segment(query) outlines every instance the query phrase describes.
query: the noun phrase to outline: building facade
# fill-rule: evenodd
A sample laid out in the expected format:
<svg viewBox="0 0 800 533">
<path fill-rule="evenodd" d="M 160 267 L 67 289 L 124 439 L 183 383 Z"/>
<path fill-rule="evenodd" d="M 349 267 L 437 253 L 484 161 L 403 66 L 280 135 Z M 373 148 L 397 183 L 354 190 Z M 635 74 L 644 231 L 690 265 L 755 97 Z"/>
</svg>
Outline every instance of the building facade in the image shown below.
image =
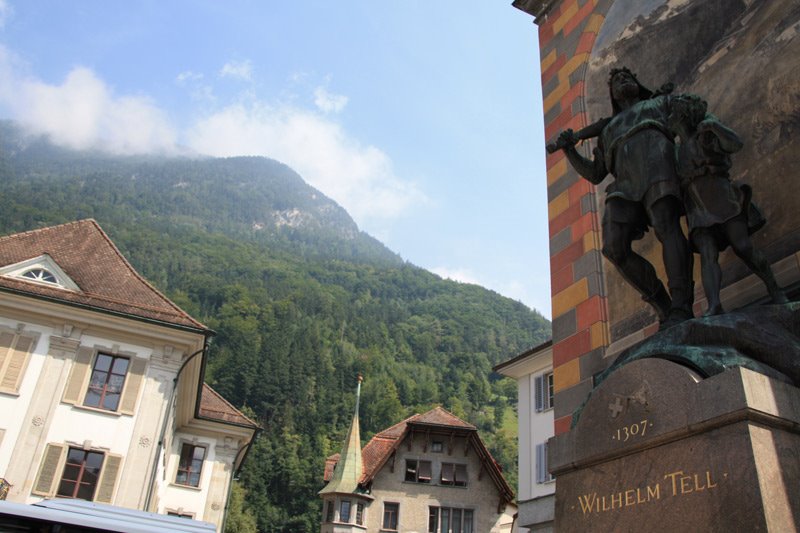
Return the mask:
<svg viewBox="0 0 800 533">
<path fill-rule="evenodd" d="M 552 343 L 549 341 L 495 367 L 493 371 L 516 380 L 518 385 L 518 439 L 519 469 L 518 516 L 516 522 L 522 531 L 550 532 L 553 528 L 555 497 L 555 479 L 549 472 L 547 458 L 547 442 L 554 435 L 553 424 L 554 391 L 553 374 Z"/>
<path fill-rule="evenodd" d="M 476 428 L 438 406 L 427 413 L 415 415 L 375 435 L 357 455 L 352 450 L 356 443 L 352 426 L 342 453 L 327 459 L 324 478 L 327 484 L 320 494 L 323 499 L 323 515 L 321 533 L 347 533 L 361 531 L 460 533 L 512 532 L 515 509 L 513 492 L 505 480 L 499 467 L 481 441 Z M 358 423 L 356 411 L 354 426 Z M 341 481 L 351 479 L 348 485 Z M 357 459 L 360 464 L 352 464 Z"/>
<path fill-rule="evenodd" d="M 0 476 L 10 485 L 6 499 L 18 503 L 32 503 L 47 498 L 73 498 L 211 522 L 221 531 L 233 472 L 240 466 L 258 427 L 202 382 L 210 330 L 169 301 L 134 270 L 94 220 L 86 220 L 0 238 Z"/>
</svg>

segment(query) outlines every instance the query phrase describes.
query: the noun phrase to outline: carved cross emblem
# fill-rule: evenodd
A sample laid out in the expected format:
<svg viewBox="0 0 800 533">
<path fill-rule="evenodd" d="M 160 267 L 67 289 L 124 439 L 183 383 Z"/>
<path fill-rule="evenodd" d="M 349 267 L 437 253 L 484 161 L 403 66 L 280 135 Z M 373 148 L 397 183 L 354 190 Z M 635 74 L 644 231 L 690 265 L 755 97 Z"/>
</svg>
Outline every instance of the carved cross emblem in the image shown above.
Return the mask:
<svg viewBox="0 0 800 533">
<path fill-rule="evenodd" d="M 620 414 L 623 409 L 623 406 L 620 398 L 616 397 L 614 402 L 609 403 L 609 409 L 611 413 L 611 418 L 616 418 Z"/>
</svg>

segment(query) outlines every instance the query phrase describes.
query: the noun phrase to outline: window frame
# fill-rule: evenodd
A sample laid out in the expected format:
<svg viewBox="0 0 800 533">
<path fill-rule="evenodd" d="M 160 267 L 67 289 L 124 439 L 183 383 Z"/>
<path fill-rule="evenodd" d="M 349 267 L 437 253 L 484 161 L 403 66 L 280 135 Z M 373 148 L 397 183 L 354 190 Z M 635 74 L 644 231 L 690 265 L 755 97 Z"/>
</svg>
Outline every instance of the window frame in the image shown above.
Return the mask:
<svg viewBox="0 0 800 533">
<path fill-rule="evenodd" d="M 350 519 L 352 514 L 352 502 L 348 499 L 344 499 L 339 501 L 339 523 L 350 523 Z M 346 517 L 345 514 L 345 504 L 347 505 L 346 510 L 347 508 Z"/>
<path fill-rule="evenodd" d="M 554 386 L 553 369 L 534 376 L 534 407 L 536 412 L 544 412 L 554 408 Z"/>
<path fill-rule="evenodd" d="M 178 486 L 199 489 L 202 481 L 203 467 L 208 455 L 208 444 L 181 440 L 180 443 L 180 449 L 178 455 L 178 460 L 173 483 Z M 192 465 L 196 460 L 194 456 L 194 450 L 199 449 L 203 449 L 203 456 L 200 462 L 200 467 L 197 473 L 197 485 L 191 483 L 191 476 L 194 472 L 191 465 L 188 469 L 182 468 L 182 462 L 184 458 L 184 449 L 188 446 L 192 447 L 191 461 Z M 178 480 L 182 472 L 186 472 L 187 482 L 182 482 Z"/>
<path fill-rule="evenodd" d="M 103 469 L 106 459 L 106 453 L 98 450 L 80 448 L 75 446 L 68 446 L 65 461 L 61 471 L 58 484 L 55 492 L 56 496 L 71 499 L 79 499 L 87 501 L 95 501 L 95 497 L 100 483 Z M 90 482 L 85 482 L 84 477 L 87 473 L 87 469 L 86 464 L 90 456 L 100 456 L 99 464 L 95 467 L 91 467 L 96 471 L 90 475 L 94 475 L 94 480 Z M 70 467 L 77 467 L 78 471 L 74 479 L 64 479 Z M 91 486 L 91 491 L 90 497 L 78 496 L 83 486 Z M 73 453 L 84 455 L 79 463 L 70 463 L 70 458 Z M 74 486 L 70 493 L 62 493 L 62 487 L 65 483 L 74 484 Z"/>
<path fill-rule="evenodd" d="M 132 358 L 126 355 L 110 354 L 102 351 L 98 351 L 93 360 L 92 366 L 89 372 L 89 381 L 83 395 L 82 406 L 94 409 L 115 413 L 119 412 L 132 364 Z M 113 371 L 118 361 L 126 361 L 124 372 L 122 375 L 122 381 L 117 392 L 109 392 L 117 395 L 116 404 L 112 407 L 105 405 L 105 401 L 109 393 L 108 386 L 112 376 L 121 376 Z M 104 373 L 105 377 L 99 394 L 98 405 L 92 405 L 87 403 L 90 397 L 90 393 L 98 394 L 96 385 L 93 385 L 93 379 L 96 372 Z M 107 370 L 98 370 L 97 367 L 102 358 L 111 358 Z"/>
<path fill-rule="evenodd" d="M 356 504 L 356 508 L 355 521 L 356 525 L 364 525 L 364 520 L 365 506 L 363 502 L 359 501 Z"/>
<path fill-rule="evenodd" d="M 475 526 L 475 508 L 447 507 L 429 506 L 427 533 L 476 533 Z M 469 516 L 470 530 L 465 529 L 466 523 Z M 456 519 L 456 512 L 458 516 L 458 524 L 454 524 L 454 519 Z"/>
<path fill-rule="evenodd" d="M 467 488 L 469 480 L 468 474 L 467 465 L 462 463 L 452 463 L 444 462 L 441 464 L 440 477 L 440 485 Z M 446 469 L 452 473 L 452 479 L 445 479 L 445 473 Z M 463 473 L 463 482 L 461 479 L 460 473 Z"/>
<path fill-rule="evenodd" d="M 399 514 L 400 502 L 384 502 L 383 507 L 383 512 L 381 524 L 381 531 L 398 531 L 399 521 Z"/>
<path fill-rule="evenodd" d="M 432 468 L 433 466 L 432 461 L 423 459 L 414 459 L 406 458 L 405 461 L 406 467 L 404 477 L 404 482 L 424 484 L 431 484 L 433 479 L 432 472 Z M 427 472 L 427 476 L 422 476 L 423 466 L 424 465 Z M 415 465 L 413 469 L 409 466 L 412 461 Z M 413 473 L 413 479 L 409 479 L 409 474 Z"/>
</svg>

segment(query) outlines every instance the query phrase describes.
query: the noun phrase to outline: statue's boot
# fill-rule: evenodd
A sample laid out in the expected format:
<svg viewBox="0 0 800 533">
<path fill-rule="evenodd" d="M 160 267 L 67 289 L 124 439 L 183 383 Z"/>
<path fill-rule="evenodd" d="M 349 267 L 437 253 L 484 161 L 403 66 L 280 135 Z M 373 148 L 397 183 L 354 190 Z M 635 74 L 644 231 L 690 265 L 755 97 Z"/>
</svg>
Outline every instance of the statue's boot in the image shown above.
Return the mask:
<svg viewBox="0 0 800 533">
<path fill-rule="evenodd" d="M 671 304 L 666 320 L 662 321 L 658 330 L 665 330 L 684 321 L 694 318 L 692 309 L 694 298 L 694 287 L 692 282 L 686 282 L 684 283 L 677 283 L 670 286 Z"/>
<path fill-rule="evenodd" d="M 643 300 L 653 307 L 661 324 L 668 319 L 668 317 L 672 303 L 670 296 L 665 287 L 659 282 L 656 290 L 653 294 L 641 296 Z"/>
</svg>

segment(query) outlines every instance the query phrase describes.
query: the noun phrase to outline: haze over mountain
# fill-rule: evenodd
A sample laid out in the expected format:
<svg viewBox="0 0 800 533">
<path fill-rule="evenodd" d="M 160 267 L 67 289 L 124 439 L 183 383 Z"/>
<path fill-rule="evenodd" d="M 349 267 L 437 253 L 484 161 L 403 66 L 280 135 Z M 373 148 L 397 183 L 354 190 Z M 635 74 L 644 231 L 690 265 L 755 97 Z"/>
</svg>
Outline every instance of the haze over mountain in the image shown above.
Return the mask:
<svg viewBox="0 0 800 533">
<path fill-rule="evenodd" d="M 516 486 L 516 384 L 491 373 L 492 366 L 547 339 L 551 325 L 536 311 L 482 287 L 446 280 L 408 263 L 377 240 L 360 231 L 346 211 L 306 183 L 289 167 L 264 157 L 204 158 L 153 156 L 119 156 L 57 148 L 42 137 L 26 137 L 15 124 L 3 121 L 0 125 L 0 233 L 5 234 L 91 217 L 96 219 L 139 272 L 183 308 L 217 332 L 210 353 L 207 381 L 231 402 L 259 420 L 265 430 L 247 462 L 241 480 L 247 492 L 244 512 L 254 514 L 260 530 L 294 532 L 319 530 L 322 469 L 325 457 L 338 451 L 354 405 L 355 375 L 364 373 L 360 420 L 366 438 L 407 416 L 439 404 L 476 425 L 512 484 Z"/>
</svg>

